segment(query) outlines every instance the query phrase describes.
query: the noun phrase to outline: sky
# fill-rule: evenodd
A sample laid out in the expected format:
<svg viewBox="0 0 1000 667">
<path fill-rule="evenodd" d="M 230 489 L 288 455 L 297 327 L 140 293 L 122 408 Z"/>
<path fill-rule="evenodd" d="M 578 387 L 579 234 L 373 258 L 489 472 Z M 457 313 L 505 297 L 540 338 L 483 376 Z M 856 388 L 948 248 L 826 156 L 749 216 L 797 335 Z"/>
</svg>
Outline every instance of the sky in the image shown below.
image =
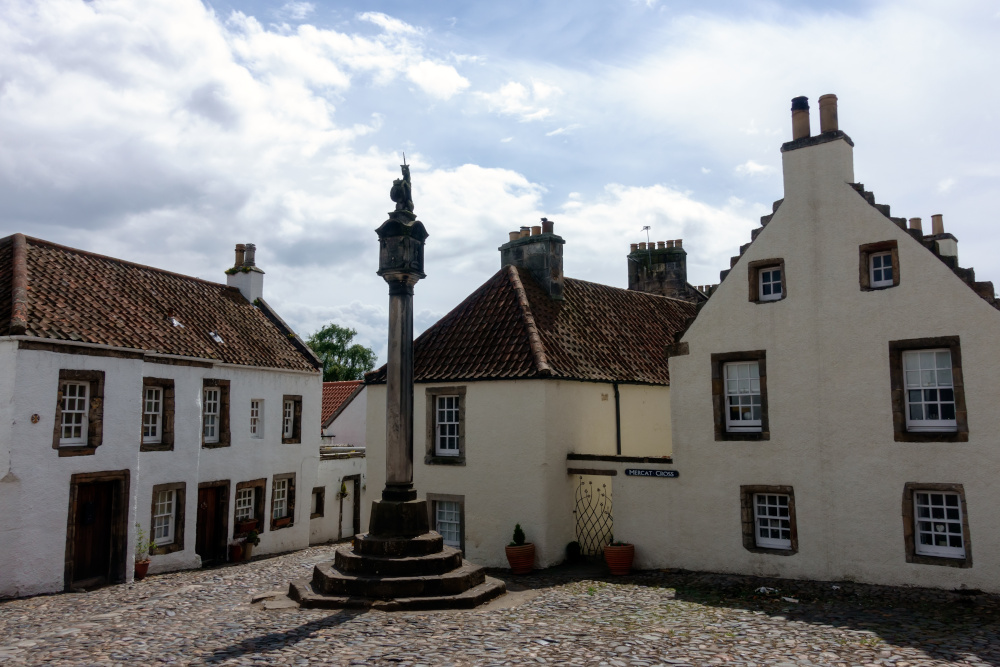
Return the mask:
<svg viewBox="0 0 1000 667">
<path fill-rule="evenodd" d="M 425 279 L 415 289 L 415 329 L 422 332 L 499 270 L 499 251 L 509 232 L 547 216 L 564 239 L 565 275 L 625 288 L 629 244 L 646 240 L 684 239 L 691 284 L 712 284 L 782 193 L 780 145 L 791 138 L 790 99 L 809 96 L 817 132 L 819 95 L 838 95 L 840 126 L 855 141 L 855 176 L 898 216 L 928 218 L 938 212 L 959 242 L 960 262 L 1000 285 L 1000 223 L 1000 83 L 1000 8 L 994 0 L 798 2 L 627 0 L 464 2 L 225 0 L 4 0 L 0 9 L 0 237 L 14 232 L 222 283 L 236 243 L 253 242 L 265 276 L 264 298 L 304 337 L 331 321 L 358 330 L 358 340 L 385 358 L 388 292 L 377 271 L 377 228 L 393 207 L 388 192 L 404 155 L 411 166 L 415 212 L 428 230 Z"/>
</svg>

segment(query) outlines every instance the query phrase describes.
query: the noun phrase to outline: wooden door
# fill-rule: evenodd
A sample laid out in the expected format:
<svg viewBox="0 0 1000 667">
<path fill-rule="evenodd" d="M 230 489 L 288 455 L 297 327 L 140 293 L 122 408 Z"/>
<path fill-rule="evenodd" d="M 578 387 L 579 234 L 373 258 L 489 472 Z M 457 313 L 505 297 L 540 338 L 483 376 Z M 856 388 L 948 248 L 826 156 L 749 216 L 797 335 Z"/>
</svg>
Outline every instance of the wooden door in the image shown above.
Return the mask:
<svg viewBox="0 0 1000 667">
<path fill-rule="evenodd" d="M 73 582 L 79 585 L 91 585 L 105 583 L 112 577 L 111 568 L 114 560 L 113 545 L 114 497 L 117 483 L 112 481 L 81 483 L 77 487 L 76 514 L 74 518 L 73 555 Z"/>
<path fill-rule="evenodd" d="M 217 546 L 219 539 L 218 531 L 219 527 L 219 488 L 215 487 L 199 488 L 198 496 L 196 552 L 202 559 L 202 564 L 208 564 L 212 562 L 218 557 Z"/>
</svg>

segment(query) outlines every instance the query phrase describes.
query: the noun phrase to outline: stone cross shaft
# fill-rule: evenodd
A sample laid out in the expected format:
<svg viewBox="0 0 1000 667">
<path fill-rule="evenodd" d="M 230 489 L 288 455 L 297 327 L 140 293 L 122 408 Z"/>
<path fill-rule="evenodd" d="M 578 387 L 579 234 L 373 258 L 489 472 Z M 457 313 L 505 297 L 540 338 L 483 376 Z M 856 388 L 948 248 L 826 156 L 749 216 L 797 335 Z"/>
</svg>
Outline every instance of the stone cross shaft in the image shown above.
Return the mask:
<svg viewBox="0 0 1000 667">
<path fill-rule="evenodd" d="M 413 289 L 419 277 L 410 273 L 384 273 L 383 278 L 388 282 L 390 295 L 387 374 L 386 425 L 386 486 L 382 493 L 383 500 L 396 501 L 408 501 L 416 498 L 416 492 L 413 488 Z"/>
</svg>

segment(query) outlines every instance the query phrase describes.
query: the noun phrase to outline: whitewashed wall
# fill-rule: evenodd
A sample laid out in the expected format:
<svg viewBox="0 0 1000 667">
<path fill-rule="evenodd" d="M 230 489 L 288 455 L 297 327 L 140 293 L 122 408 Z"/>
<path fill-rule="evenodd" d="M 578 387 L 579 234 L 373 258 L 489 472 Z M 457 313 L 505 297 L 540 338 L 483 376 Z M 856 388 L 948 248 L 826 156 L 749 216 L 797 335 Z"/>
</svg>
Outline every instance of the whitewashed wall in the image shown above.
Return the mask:
<svg viewBox="0 0 1000 667">
<path fill-rule="evenodd" d="M 368 394 L 367 387 L 363 386 L 360 392 L 344 409 L 331 424 L 330 426 L 323 430 L 324 437 L 328 439 L 326 444 L 360 447 L 366 447 L 367 409 L 367 398 Z"/>
<path fill-rule="evenodd" d="M 322 486 L 325 491 L 325 502 L 324 515 L 311 519 L 309 544 L 320 544 L 350 537 L 362 531 L 360 527 L 354 525 L 353 502 L 363 503 L 364 493 L 363 488 L 367 482 L 366 475 L 367 461 L 363 453 L 345 458 L 322 458 L 313 462 L 317 470 L 316 487 Z M 344 478 L 360 474 L 359 497 L 355 498 L 353 484 L 346 483 L 347 497 L 341 498 L 339 495 Z"/>
</svg>

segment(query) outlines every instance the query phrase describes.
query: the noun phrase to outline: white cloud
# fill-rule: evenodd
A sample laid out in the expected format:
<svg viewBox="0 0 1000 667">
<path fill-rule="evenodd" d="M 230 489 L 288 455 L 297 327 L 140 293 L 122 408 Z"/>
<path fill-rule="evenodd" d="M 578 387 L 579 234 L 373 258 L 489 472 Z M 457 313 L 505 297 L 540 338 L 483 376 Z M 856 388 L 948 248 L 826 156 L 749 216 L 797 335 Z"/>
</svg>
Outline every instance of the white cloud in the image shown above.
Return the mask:
<svg viewBox="0 0 1000 667">
<path fill-rule="evenodd" d="M 429 60 L 424 60 L 408 68 L 407 75 L 411 81 L 415 83 L 428 94 L 439 99 L 448 99 L 469 86 L 469 81 L 458 73 L 453 66 L 436 63 Z"/>
<path fill-rule="evenodd" d="M 937 192 L 944 194 L 949 192 L 953 188 L 956 183 L 956 178 L 948 177 L 938 182 L 937 187 Z"/>
<path fill-rule="evenodd" d="M 773 167 L 768 165 L 762 165 L 751 159 L 742 164 L 739 165 L 734 168 L 735 173 L 744 176 L 764 176 L 772 174 L 777 170 Z"/>
<path fill-rule="evenodd" d="M 562 93 L 559 88 L 539 81 L 532 81 L 530 88 L 519 82 L 510 81 L 492 93 L 478 93 L 479 97 L 486 102 L 490 110 L 505 115 L 515 116 L 523 122 L 539 120 L 552 115 L 553 111 L 546 105 L 546 101 L 553 99 Z"/>
<path fill-rule="evenodd" d="M 500 142 L 503 143 L 508 143 L 512 141 L 513 139 L 513 137 L 511 135 L 510 137 L 506 137 L 501 139 Z"/>
<path fill-rule="evenodd" d="M 577 129 L 584 127 L 580 124 L 570 124 L 570 125 L 563 127 L 558 128 L 545 134 L 548 137 L 571 133 Z"/>
<path fill-rule="evenodd" d="M 423 34 L 422 30 L 405 22 L 380 12 L 366 12 L 358 15 L 358 19 L 372 23 L 382 28 L 386 33 L 399 35 L 403 34 L 418 35 Z"/>
<path fill-rule="evenodd" d="M 294 20 L 302 20 L 315 11 L 315 6 L 312 2 L 298 1 L 291 1 L 284 4 L 278 12 L 280 16 L 284 16 Z"/>
</svg>

